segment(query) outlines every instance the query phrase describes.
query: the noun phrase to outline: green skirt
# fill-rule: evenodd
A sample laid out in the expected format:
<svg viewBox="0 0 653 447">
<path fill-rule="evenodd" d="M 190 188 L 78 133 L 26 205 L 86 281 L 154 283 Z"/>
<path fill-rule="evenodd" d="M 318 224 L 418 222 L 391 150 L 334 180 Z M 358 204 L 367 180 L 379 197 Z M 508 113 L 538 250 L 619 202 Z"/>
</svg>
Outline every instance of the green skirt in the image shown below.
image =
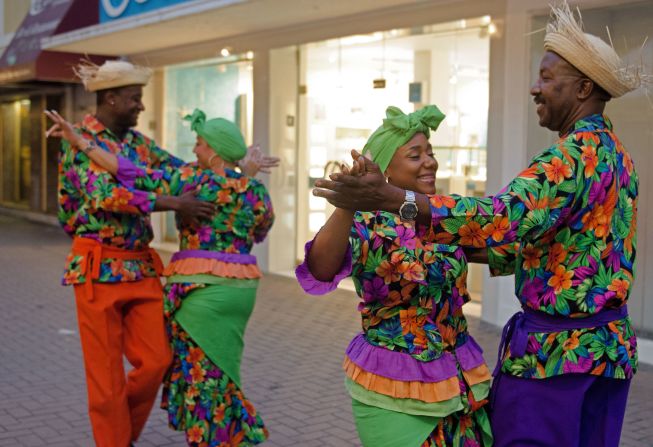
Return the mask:
<svg viewBox="0 0 653 447">
<path fill-rule="evenodd" d="M 174 318 L 202 349 L 213 363 L 217 365 L 241 388 L 240 366 L 244 344 L 244 334 L 247 323 L 254 307 L 258 282 L 252 280 L 249 287 L 235 287 L 228 283 L 216 285 L 211 285 L 193 290 L 184 300 L 183 305 L 174 313 Z"/>
</svg>

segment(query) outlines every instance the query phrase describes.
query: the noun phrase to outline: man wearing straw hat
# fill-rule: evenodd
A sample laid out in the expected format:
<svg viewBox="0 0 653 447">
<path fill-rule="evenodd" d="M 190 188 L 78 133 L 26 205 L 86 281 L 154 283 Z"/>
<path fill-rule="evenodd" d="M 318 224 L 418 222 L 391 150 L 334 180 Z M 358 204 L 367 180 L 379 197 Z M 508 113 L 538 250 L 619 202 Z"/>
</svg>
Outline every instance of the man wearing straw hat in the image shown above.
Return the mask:
<svg viewBox="0 0 653 447">
<path fill-rule="evenodd" d="M 582 25 L 566 4 L 552 8 L 552 21 L 548 24 L 539 75 L 530 92 L 536 102 L 540 125 L 559 133 L 559 140 L 532 160 L 529 166 L 495 196 L 483 198 L 428 196 L 406 192 L 386 183 L 377 166 L 354 152 L 356 163 L 363 167 L 366 175 L 355 177 L 336 173 L 330 180 L 318 181 L 316 193 L 338 207 L 365 211 L 378 209 L 402 213 L 413 210 L 418 225 L 430 225 L 437 241 L 487 251 L 490 266 L 495 274 L 515 274 L 515 290 L 523 310 L 512 317 L 504 329 L 491 399 L 493 432 L 496 446 L 618 446 L 630 382 L 637 368 L 637 344 L 626 305 L 632 287 L 635 261 L 638 179 L 630 156 L 613 131 L 612 124 L 603 113 L 606 102 L 635 89 L 645 80 L 639 69 L 625 66 L 609 44 L 582 31 Z M 513 241 L 516 253 L 496 248 Z"/>
<path fill-rule="evenodd" d="M 132 128 L 143 110 L 142 89 L 151 76 L 151 70 L 122 61 L 107 61 L 101 66 L 83 62 L 76 70 L 87 90 L 97 93 L 96 115 L 86 115 L 78 127 L 81 134 L 93 143 L 84 148 L 76 148 L 63 141 L 59 164 L 59 220 L 64 229 L 73 239 L 72 250 L 68 257 L 62 283 L 74 286 L 80 334 L 86 372 L 89 414 L 96 445 L 100 447 L 126 447 L 137 439 L 147 419 L 163 377 L 171 361 L 171 353 L 164 329 L 162 299 L 163 293 L 159 277 L 162 265 L 157 253 L 149 245 L 153 235 L 149 216 L 152 211 L 174 210 L 189 219 L 210 217 L 214 210 L 211 204 L 197 200 L 191 193 L 178 197 L 159 196 L 120 185 L 110 174 L 90 161 L 86 154 L 97 147 L 126 157 L 140 165 L 155 168 L 181 166 L 184 162 L 161 149 L 151 140 Z M 125 377 L 123 356 L 134 366 Z"/>
</svg>

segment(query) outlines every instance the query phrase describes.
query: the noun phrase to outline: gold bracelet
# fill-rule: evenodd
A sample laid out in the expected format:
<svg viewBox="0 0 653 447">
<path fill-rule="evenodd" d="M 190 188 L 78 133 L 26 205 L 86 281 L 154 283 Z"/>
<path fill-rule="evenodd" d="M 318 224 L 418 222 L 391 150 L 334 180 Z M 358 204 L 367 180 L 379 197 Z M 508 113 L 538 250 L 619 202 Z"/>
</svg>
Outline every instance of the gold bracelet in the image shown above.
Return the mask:
<svg viewBox="0 0 653 447">
<path fill-rule="evenodd" d="M 86 147 L 82 148 L 82 152 L 87 155 L 94 149 L 95 149 L 95 146 L 93 142 L 92 141 L 88 143 Z"/>
</svg>

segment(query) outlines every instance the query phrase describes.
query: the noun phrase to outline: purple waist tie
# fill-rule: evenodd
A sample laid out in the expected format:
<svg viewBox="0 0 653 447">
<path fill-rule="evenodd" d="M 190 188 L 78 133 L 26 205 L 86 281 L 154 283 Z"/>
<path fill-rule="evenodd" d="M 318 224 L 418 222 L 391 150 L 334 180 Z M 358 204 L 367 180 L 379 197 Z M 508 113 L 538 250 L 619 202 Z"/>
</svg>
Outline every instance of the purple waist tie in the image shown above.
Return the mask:
<svg viewBox="0 0 653 447">
<path fill-rule="evenodd" d="M 628 316 L 627 305 L 620 307 L 621 308 L 605 310 L 585 318 L 569 318 L 554 316 L 527 308 L 514 314 L 506 324 L 503 329 L 501 340 L 499 346 L 497 364 L 492 375 L 496 376 L 500 370 L 503 358 L 509 345 L 512 357 L 523 357 L 526 352 L 529 333 L 549 333 L 570 330 L 589 328 L 606 325 L 613 321 L 619 320 Z"/>
<path fill-rule="evenodd" d="M 193 258 L 215 259 L 221 261 L 230 263 L 245 264 L 256 264 L 256 258 L 254 255 L 246 254 L 234 253 L 216 252 L 204 250 L 182 250 L 173 254 L 171 260 L 172 262 L 184 259 Z"/>
</svg>

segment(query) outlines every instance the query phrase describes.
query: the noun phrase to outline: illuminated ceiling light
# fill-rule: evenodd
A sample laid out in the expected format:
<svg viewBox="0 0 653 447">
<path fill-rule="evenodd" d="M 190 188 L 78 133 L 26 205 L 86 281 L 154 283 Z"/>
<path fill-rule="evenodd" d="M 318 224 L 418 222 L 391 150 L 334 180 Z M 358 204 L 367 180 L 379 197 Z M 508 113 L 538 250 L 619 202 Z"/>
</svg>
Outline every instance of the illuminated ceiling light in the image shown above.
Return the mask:
<svg viewBox="0 0 653 447">
<path fill-rule="evenodd" d="M 488 25 L 491 23 L 491 17 L 488 15 L 484 16 L 483 15 L 482 20 L 481 18 L 483 24 Z"/>
<path fill-rule="evenodd" d="M 460 28 L 465 29 L 467 25 L 467 23 L 465 19 L 461 19 L 459 23 Z"/>
<path fill-rule="evenodd" d="M 488 26 L 488 33 L 489 35 L 493 35 L 496 34 L 497 30 L 497 28 L 495 24 L 494 23 L 490 23 Z"/>
<path fill-rule="evenodd" d="M 250 60 L 253 59 L 254 55 L 253 51 L 248 51 L 246 54 L 246 58 Z"/>
<path fill-rule="evenodd" d="M 221 49 L 220 54 L 224 57 L 228 57 L 231 53 L 229 49 L 230 48 L 225 47 Z"/>
</svg>

